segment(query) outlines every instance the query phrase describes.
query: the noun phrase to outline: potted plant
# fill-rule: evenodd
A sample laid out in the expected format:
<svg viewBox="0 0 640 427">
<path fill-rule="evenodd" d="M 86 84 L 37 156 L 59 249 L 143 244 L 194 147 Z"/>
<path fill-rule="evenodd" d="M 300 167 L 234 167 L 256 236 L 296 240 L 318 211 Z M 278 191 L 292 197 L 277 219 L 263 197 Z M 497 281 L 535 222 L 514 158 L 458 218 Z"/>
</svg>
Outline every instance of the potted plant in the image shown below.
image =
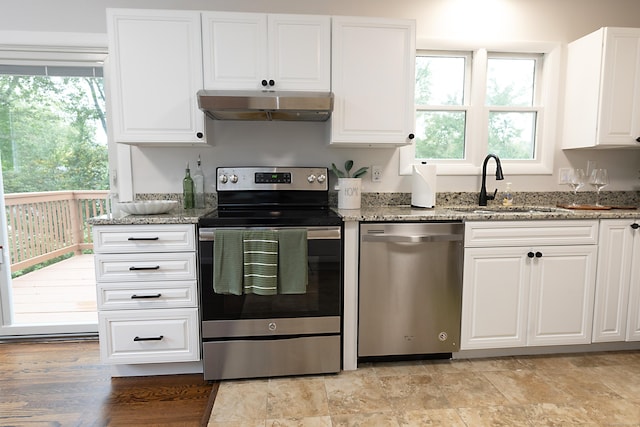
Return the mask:
<svg viewBox="0 0 640 427">
<path fill-rule="evenodd" d="M 338 209 L 360 209 L 361 203 L 361 189 L 362 185 L 361 178 L 368 171 L 368 167 L 361 167 L 352 174 L 351 175 L 351 170 L 353 167 L 353 160 L 347 160 L 344 165 L 345 171 L 340 170 L 333 162 L 331 170 L 338 178 L 338 186 L 339 190 L 338 197 Z"/>
</svg>

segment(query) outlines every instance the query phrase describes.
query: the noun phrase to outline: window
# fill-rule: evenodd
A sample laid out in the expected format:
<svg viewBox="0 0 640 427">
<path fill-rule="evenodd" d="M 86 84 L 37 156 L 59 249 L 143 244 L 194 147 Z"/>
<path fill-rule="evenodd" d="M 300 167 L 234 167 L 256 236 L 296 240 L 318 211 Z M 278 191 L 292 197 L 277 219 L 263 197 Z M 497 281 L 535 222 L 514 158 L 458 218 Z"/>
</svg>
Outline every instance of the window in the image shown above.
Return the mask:
<svg viewBox="0 0 640 427">
<path fill-rule="evenodd" d="M 0 63 L 0 92 L 3 96 L 0 106 L 0 147 L 5 193 L 34 192 L 66 190 L 97 190 L 108 189 L 108 172 L 105 111 L 102 72 L 102 67 L 92 66 L 77 66 L 17 65 Z"/>
<path fill-rule="evenodd" d="M 552 172 L 553 148 L 555 144 L 555 120 L 559 47 L 548 44 L 537 44 L 508 50 L 503 46 L 495 51 L 479 48 L 472 50 L 418 50 L 416 57 L 416 82 L 415 89 L 416 115 L 415 140 L 411 146 L 402 148 L 400 154 L 401 174 L 410 174 L 411 164 L 426 161 L 438 164 L 438 174 L 453 175 L 477 174 L 485 156 L 489 153 L 497 154 L 505 164 L 510 165 L 510 174 L 547 174 Z"/>
<path fill-rule="evenodd" d="M 468 98 L 469 89 L 470 55 L 450 54 L 439 54 L 423 53 L 416 56 L 416 137 L 415 158 L 420 159 L 465 159 L 465 142 L 467 107 L 466 103 Z"/>
</svg>

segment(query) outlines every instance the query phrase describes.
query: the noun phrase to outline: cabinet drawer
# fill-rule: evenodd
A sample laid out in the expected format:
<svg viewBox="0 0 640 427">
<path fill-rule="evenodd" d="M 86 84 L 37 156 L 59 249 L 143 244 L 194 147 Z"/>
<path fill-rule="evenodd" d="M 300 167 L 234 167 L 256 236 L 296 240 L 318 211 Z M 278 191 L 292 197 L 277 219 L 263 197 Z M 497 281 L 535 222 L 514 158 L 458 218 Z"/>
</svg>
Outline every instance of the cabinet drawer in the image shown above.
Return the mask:
<svg viewBox="0 0 640 427">
<path fill-rule="evenodd" d="M 165 252 L 195 251 L 195 227 L 191 224 L 161 224 L 157 225 L 149 224 L 150 225 L 98 226 L 93 228 L 94 251 L 98 253 Z"/>
<path fill-rule="evenodd" d="M 586 220 L 576 220 L 558 221 L 550 220 L 548 221 L 495 221 L 467 222 L 465 226 L 465 247 L 495 247 L 518 246 L 563 245 L 578 245 L 597 244 L 598 230 L 598 221 Z"/>
<path fill-rule="evenodd" d="M 132 309 L 166 308 L 197 307 L 197 293 L 196 281 L 157 281 L 152 282 L 116 283 L 97 284 L 97 305 L 99 310 Z"/>
<path fill-rule="evenodd" d="M 183 280 L 196 280 L 196 254 L 192 252 L 183 252 L 181 253 L 124 254 L 96 254 L 95 258 L 96 270 L 96 278 L 98 282 L 123 282 L 156 281 Z"/>
<path fill-rule="evenodd" d="M 139 310 L 109 311 L 99 313 L 100 352 L 103 362 L 112 363 L 157 363 L 191 361 L 199 360 L 199 339 L 197 317 L 197 308 L 181 309 Z"/>
</svg>

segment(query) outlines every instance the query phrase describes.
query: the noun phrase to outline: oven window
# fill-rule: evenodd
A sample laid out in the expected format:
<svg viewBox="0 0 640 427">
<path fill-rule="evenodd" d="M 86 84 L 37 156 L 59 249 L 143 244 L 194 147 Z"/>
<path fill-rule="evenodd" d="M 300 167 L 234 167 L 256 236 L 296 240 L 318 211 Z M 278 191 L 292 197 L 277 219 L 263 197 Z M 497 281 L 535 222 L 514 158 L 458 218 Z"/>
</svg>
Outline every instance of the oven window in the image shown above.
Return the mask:
<svg viewBox="0 0 640 427">
<path fill-rule="evenodd" d="M 202 312 L 203 320 L 222 320 L 334 316 L 340 315 L 341 309 L 342 287 L 341 240 L 308 240 L 308 286 L 305 294 L 285 295 L 273 295 L 265 296 L 249 294 L 239 296 L 215 294 L 213 290 L 213 252 L 214 242 L 200 242 L 200 261 Z"/>
</svg>

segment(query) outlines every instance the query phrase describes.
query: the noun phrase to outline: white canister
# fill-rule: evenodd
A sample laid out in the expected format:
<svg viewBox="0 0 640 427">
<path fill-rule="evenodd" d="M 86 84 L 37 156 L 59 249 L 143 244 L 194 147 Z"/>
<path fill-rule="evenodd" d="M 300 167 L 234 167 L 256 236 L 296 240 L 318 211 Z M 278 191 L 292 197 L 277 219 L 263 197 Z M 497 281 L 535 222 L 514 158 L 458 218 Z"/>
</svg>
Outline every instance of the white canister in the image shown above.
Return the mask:
<svg viewBox="0 0 640 427">
<path fill-rule="evenodd" d="M 339 189 L 338 198 L 338 209 L 360 209 L 361 205 L 361 194 L 362 178 L 338 178 L 338 185 Z"/>
</svg>

